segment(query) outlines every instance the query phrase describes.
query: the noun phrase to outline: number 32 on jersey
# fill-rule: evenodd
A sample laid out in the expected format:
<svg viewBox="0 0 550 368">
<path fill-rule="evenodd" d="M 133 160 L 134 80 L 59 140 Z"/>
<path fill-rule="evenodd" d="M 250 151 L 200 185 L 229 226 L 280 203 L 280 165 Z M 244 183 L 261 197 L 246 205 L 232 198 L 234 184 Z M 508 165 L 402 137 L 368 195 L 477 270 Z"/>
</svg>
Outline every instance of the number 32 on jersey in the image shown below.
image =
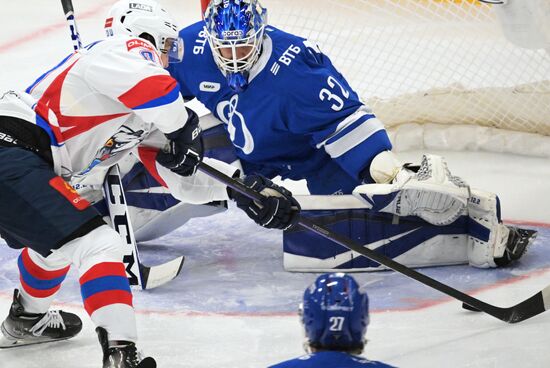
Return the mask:
<svg viewBox="0 0 550 368">
<path fill-rule="evenodd" d="M 345 100 L 350 97 L 350 92 L 343 87 L 332 75 L 327 78 L 327 84 L 330 89 L 324 88 L 320 91 L 319 95 L 320 101 L 329 101 L 333 102 L 330 108 L 335 111 L 340 111 L 344 106 L 344 100 L 340 97 L 338 93 L 342 93 L 341 94 Z"/>
</svg>

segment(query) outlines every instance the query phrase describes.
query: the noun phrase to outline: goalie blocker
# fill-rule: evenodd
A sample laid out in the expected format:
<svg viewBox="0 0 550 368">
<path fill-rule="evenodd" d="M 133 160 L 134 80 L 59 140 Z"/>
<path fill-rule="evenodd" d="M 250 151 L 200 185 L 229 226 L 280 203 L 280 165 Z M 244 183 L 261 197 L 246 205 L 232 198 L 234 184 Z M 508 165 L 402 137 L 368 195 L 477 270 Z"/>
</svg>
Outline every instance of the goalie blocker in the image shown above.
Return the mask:
<svg viewBox="0 0 550 368">
<path fill-rule="evenodd" d="M 295 196 L 302 208 L 302 214 L 325 226 L 409 267 L 420 267 L 465 264 L 481 268 L 487 268 L 507 265 L 521 257 L 536 235 L 535 231 L 504 225 L 500 217 L 500 205 L 498 197 L 494 194 L 472 189 L 466 211 L 450 224 L 443 226 L 433 225 L 416 216 L 396 216 L 390 213 L 376 212 L 366 203 L 352 195 L 330 196 Z M 324 272 L 332 270 L 359 271 L 375 271 L 385 268 L 377 263 L 311 232 L 298 227 L 284 231 L 284 267 L 287 271 L 310 272 Z"/>
</svg>

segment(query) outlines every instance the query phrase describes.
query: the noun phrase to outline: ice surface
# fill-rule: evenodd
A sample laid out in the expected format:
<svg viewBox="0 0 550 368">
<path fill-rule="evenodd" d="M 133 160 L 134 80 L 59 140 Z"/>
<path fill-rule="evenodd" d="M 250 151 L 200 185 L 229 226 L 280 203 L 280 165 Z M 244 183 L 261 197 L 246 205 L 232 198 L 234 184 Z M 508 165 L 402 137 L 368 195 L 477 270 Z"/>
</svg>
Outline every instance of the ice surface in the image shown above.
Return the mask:
<svg viewBox="0 0 550 368">
<path fill-rule="evenodd" d="M 282 268 L 281 233 L 257 227 L 234 207 L 225 213 L 205 219 L 196 219 L 170 235 L 142 246 L 141 253 L 144 263 L 155 264 L 184 253 L 186 260 L 181 276 L 169 284 L 156 290 L 135 293 L 141 347 L 158 360 L 160 367 L 180 368 L 227 367 L 232 368 L 263 367 L 301 354 L 301 333 L 296 312 L 303 289 L 315 278 L 314 274 L 285 273 Z M 368 291 L 371 299 L 372 320 L 368 333 L 366 356 L 402 367 L 550 367 L 549 341 L 550 314 L 544 314 L 516 325 L 508 325 L 491 317 L 462 310 L 460 303 L 393 272 L 355 274 Z M 514 221 L 526 221 L 539 228 L 541 233 L 535 244 L 516 267 L 497 270 L 478 270 L 463 266 L 426 269 L 421 271 L 439 280 L 488 302 L 501 306 L 509 306 L 527 298 L 550 283 L 550 167 L 549 160 L 481 153 L 444 152 L 454 173 L 467 179 L 473 186 L 493 190 L 501 195 L 504 218 Z M 71 50 L 60 5 L 42 0 L 28 0 L 23 3 L 4 2 L 0 19 L 4 25 L 0 38 L 0 89 L 25 87 Z M 99 367 L 100 350 L 91 324 L 82 307 L 75 274 L 72 270 L 59 294 L 57 306 L 79 314 L 86 324 L 81 336 L 66 342 L 0 351 L 0 367 L 32 368 Z M 112 1 L 78 1 L 74 3 L 81 32 L 85 42 L 102 36 L 102 18 Z M 13 287 L 19 283 L 16 262 L 18 253 L 1 244 L 0 249 L 0 317 L 8 311 Z M 163 1 L 186 24 L 198 19 L 198 1 Z M 419 152 L 404 153 L 406 160 L 417 160 Z M 304 189 L 293 185 L 297 191 Z"/>
</svg>

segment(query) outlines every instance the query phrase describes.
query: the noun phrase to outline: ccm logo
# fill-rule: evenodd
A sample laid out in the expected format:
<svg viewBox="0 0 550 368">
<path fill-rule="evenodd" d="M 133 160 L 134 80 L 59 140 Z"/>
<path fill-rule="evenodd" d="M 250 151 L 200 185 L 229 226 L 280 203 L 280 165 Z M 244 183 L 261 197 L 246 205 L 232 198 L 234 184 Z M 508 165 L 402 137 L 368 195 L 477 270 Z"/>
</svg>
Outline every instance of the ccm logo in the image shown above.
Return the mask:
<svg viewBox="0 0 550 368">
<path fill-rule="evenodd" d="M 199 87 L 201 91 L 206 92 L 216 92 L 220 90 L 221 86 L 219 83 L 211 82 L 201 82 L 200 86 Z"/>
</svg>

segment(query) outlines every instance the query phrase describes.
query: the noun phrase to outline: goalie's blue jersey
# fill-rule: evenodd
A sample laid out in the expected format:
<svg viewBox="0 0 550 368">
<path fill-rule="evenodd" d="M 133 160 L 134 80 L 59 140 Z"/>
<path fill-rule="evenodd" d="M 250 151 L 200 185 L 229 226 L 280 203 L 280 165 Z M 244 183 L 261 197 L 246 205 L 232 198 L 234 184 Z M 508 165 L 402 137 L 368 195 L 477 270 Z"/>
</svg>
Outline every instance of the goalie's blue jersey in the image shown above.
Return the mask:
<svg viewBox="0 0 550 368">
<path fill-rule="evenodd" d="M 180 33 L 185 45 L 183 62 L 169 66 L 170 73 L 180 84 L 182 94 L 186 99 L 197 98 L 219 119 L 223 121 L 246 173 L 256 172 L 272 178 L 277 175 L 295 180 L 306 179 L 311 192 L 318 194 L 331 194 L 336 191 L 349 192 L 363 180 L 362 170 L 368 167 L 373 157 L 381 151 L 391 149 L 391 145 L 383 125 L 364 104 L 327 57 L 313 44 L 302 38 L 271 27 L 267 27 L 261 55 L 250 74 L 248 87 L 244 92 L 236 93 L 228 87 L 225 77 L 215 64 L 201 21 L 184 29 Z"/>
<path fill-rule="evenodd" d="M 384 363 L 376 361 L 371 361 L 363 357 L 342 352 L 330 351 L 324 351 L 306 355 L 274 365 L 268 368 L 332 368 L 330 367 L 339 368 L 393 368 L 393 367 Z"/>
</svg>

